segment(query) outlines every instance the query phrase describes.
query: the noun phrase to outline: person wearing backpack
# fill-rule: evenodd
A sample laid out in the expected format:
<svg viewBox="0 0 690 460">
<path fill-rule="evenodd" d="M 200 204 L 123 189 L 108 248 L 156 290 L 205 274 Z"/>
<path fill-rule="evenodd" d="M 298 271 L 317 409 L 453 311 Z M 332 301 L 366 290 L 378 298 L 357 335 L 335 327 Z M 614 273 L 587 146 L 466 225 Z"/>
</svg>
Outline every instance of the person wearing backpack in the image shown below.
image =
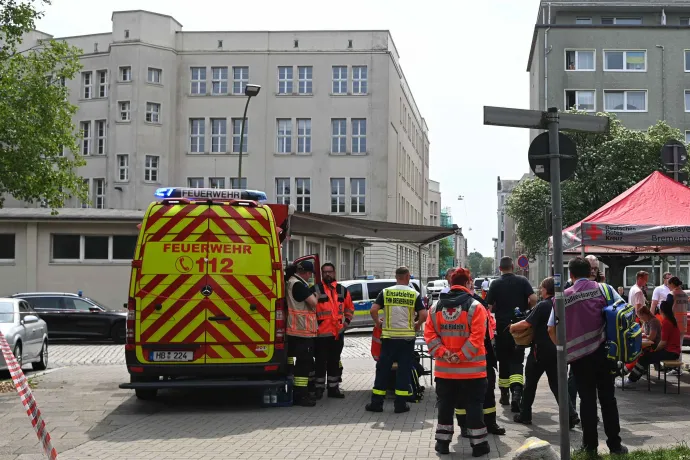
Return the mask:
<svg viewBox="0 0 690 460">
<path fill-rule="evenodd" d="M 626 454 L 629 450 L 621 443 L 619 414 L 615 394 L 614 379 L 606 345 L 605 320 L 603 312 L 611 301 L 605 296 L 613 296 L 615 289 L 608 285 L 604 285 L 589 279 L 591 270 L 590 263 L 582 257 L 575 257 L 569 261 L 568 268 L 573 285 L 563 293 L 565 302 L 566 337 L 567 361 L 571 366 L 581 401 L 580 406 L 580 416 L 583 435 L 582 449 L 589 454 L 596 454 L 598 446 L 597 398 L 600 404 L 607 444 L 612 455 Z M 558 344 L 556 337 L 556 325 L 559 319 L 553 310 L 547 326 L 553 343 Z"/>
<path fill-rule="evenodd" d="M 679 327 L 673 311 L 673 304 L 667 300 L 660 302 L 660 308 L 663 319 L 661 329 L 661 339 L 658 344 L 651 352 L 645 353 L 641 356 L 627 378 L 624 383 L 622 379 L 617 382 L 617 386 L 633 387 L 646 372 L 649 365 L 654 364 L 658 364 L 662 361 L 671 360 L 678 360 L 681 352 L 681 335 Z"/>
</svg>

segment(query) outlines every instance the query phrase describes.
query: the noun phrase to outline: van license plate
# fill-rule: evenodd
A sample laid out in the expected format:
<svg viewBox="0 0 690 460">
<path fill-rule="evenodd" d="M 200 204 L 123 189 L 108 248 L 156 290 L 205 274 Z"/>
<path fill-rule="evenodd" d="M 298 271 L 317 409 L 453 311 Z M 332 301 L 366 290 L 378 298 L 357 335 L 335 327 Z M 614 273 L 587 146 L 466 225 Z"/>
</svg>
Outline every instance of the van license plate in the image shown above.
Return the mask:
<svg viewBox="0 0 690 460">
<path fill-rule="evenodd" d="M 156 361 L 179 362 L 186 362 L 194 360 L 194 353 L 191 351 L 186 351 L 182 352 L 178 351 L 154 351 L 150 353 L 150 361 Z"/>
</svg>

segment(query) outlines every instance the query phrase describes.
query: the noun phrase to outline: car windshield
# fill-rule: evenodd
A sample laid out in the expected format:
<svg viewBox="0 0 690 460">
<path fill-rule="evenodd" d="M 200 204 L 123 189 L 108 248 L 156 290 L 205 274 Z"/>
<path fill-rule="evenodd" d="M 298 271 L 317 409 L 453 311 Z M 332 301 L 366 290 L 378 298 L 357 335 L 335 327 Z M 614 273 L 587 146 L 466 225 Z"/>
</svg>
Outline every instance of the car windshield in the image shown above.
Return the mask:
<svg viewBox="0 0 690 460">
<path fill-rule="evenodd" d="M 7 302 L 0 302 L 0 323 L 14 323 L 14 304 Z"/>
<path fill-rule="evenodd" d="M 86 298 L 85 296 L 84 299 L 89 301 L 95 304 L 105 310 L 108 310 L 108 308 L 102 303 L 95 299 L 91 297 Z"/>
</svg>

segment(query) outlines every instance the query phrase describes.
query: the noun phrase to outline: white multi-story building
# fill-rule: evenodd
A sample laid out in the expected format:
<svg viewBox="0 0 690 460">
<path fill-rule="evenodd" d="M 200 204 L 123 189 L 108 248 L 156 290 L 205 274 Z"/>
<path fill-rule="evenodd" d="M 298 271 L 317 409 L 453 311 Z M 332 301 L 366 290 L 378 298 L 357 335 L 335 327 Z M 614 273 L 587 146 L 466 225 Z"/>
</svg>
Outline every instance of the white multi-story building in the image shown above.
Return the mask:
<svg viewBox="0 0 690 460">
<path fill-rule="evenodd" d="M 169 16 L 139 10 L 113 12 L 112 30 L 100 34 L 57 38 L 83 50 L 81 71 L 74 80 L 65 82 L 70 91 L 70 101 L 78 107 L 73 123 L 84 133 L 78 150 L 63 155 L 82 155 L 87 164 L 78 171 L 90 188 L 90 205 L 71 201 L 65 206 L 123 210 L 145 210 L 158 187 L 176 186 L 255 189 L 265 191 L 271 201 L 293 204 L 300 211 L 422 225 L 429 223 L 429 133 L 401 69 L 398 53 L 389 31 L 183 32 L 181 23 Z M 397 265 L 408 264 L 416 276 L 427 277 L 428 250 L 424 249 L 420 268 L 418 245 L 379 243 L 367 247 L 346 238 L 334 239 L 296 235 L 285 250 L 287 260 L 315 250 L 341 268 L 340 278 L 368 274 L 390 277 Z M 261 85 L 261 93 L 250 101 L 244 134 L 242 178 L 237 179 L 242 115 L 247 99 L 243 91 L 249 83 Z M 52 36 L 36 31 L 27 35 L 21 47 L 28 48 Z M 36 207 L 8 198 L 4 207 Z"/>
</svg>

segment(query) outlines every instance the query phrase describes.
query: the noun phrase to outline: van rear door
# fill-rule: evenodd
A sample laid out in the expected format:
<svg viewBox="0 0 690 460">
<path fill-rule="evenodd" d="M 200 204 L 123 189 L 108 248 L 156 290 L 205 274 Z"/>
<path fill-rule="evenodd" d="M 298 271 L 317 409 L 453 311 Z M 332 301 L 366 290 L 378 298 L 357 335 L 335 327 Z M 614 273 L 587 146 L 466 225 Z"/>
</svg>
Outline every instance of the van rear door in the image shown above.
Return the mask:
<svg viewBox="0 0 690 460">
<path fill-rule="evenodd" d="M 206 348 L 206 364 L 228 364 L 261 363 L 272 361 L 275 349 L 276 300 L 283 297 L 282 264 L 280 258 L 280 245 L 272 212 L 269 208 L 250 202 L 237 202 L 232 204 L 224 203 L 212 204 L 209 209 L 209 250 L 207 266 L 208 283 L 212 290 L 208 298 Z"/>
<path fill-rule="evenodd" d="M 175 202 L 158 203 L 150 206 L 142 226 L 142 236 L 136 259 L 141 265 L 137 271 L 134 287 L 136 307 L 135 326 L 136 355 L 140 363 L 173 364 L 201 364 L 205 363 L 206 321 L 206 301 L 201 291 L 208 285 L 204 260 L 207 256 L 206 247 L 209 239 L 207 217 L 208 205 Z"/>
</svg>

